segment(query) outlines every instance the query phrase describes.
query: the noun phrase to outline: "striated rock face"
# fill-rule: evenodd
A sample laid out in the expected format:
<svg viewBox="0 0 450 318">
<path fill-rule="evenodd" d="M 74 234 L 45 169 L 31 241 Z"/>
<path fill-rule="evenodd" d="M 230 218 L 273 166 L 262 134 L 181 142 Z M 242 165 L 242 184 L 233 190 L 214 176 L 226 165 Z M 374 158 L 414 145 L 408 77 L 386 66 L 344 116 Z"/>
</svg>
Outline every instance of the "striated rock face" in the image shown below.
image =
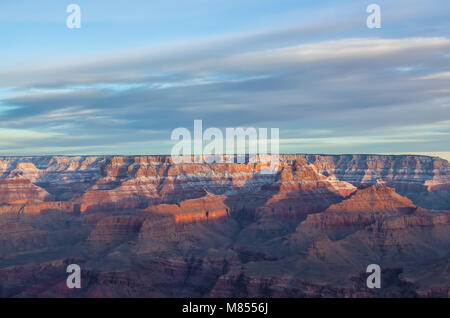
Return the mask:
<svg viewBox="0 0 450 318">
<path fill-rule="evenodd" d="M 38 186 L 34 185 L 30 180 L 22 176 L 18 175 L 18 176 L 6 178 L 0 181 L 0 204 L 7 204 L 12 205 L 17 204 L 26 204 L 42 202 L 46 200 L 50 200 L 51 196 L 43 189 Z"/>
<path fill-rule="evenodd" d="M 448 161 L 434 157 L 409 155 L 401 156 L 357 155 L 325 156 L 316 155 L 306 155 L 307 162 L 314 164 L 322 174 L 331 174 L 335 175 L 337 179 L 349 182 L 356 186 L 363 184 L 371 184 L 380 183 L 393 188 L 399 193 L 411 199 L 416 204 L 427 208 L 442 209 L 449 209 L 449 182 L 450 178 L 449 165 Z"/>
<path fill-rule="evenodd" d="M 190 223 L 214 221 L 215 220 L 231 216 L 231 211 L 228 206 L 224 203 L 227 197 L 224 195 L 215 195 L 206 191 L 204 196 L 196 199 L 190 199 L 182 201 L 178 204 L 167 204 L 153 205 L 142 211 L 145 212 L 161 215 L 172 216 L 175 224 Z"/>
<path fill-rule="evenodd" d="M 382 218 L 407 214 L 414 212 L 416 208 L 412 201 L 396 193 L 394 189 L 377 184 L 359 189 L 339 203 L 331 205 L 322 213 L 308 215 L 305 221 L 302 225 L 308 227 L 322 228 L 323 229 L 340 228 L 348 226 L 364 226 L 373 223 Z"/>
<path fill-rule="evenodd" d="M 332 156 L 320 155 L 280 155 L 279 173 L 271 175 L 259 174 L 261 166 L 256 163 L 238 164 L 172 164 L 170 156 L 89 156 L 67 157 L 58 156 L 46 157 L 0 157 L 0 205 L 28 204 L 47 201 L 70 202 L 73 210 L 78 209 L 82 212 L 140 209 L 160 203 L 173 204 L 188 199 L 202 197 L 204 187 L 212 193 L 227 195 L 229 205 L 236 209 L 254 209 L 261 207 L 273 208 L 283 214 L 300 216 L 308 213 L 322 211 L 332 204 L 336 203 L 362 185 L 382 184 L 395 189 L 398 193 L 407 197 L 420 207 L 436 209 L 450 209 L 450 166 L 448 162 L 438 158 L 422 156 L 342 155 Z"/>
<path fill-rule="evenodd" d="M 377 184 L 363 188 L 357 190 L 339 203 L 331 205 L 322 213 L 308 215 L 302 226 L 321 228 L 323 229 L 340 228 L 348 226 L 364 226 L 375 222 L 380 219 L 387 217 L 413 213 L 417 208 L 410 200 L 396 193 L 394 189 Z"/>
<path fill-rule="evenodd" d="M 396 193 L 395 189 L 377 184 L 358 189 L 347 198 L 345 198 L 342 202 L 333 205 L 327 208 L 326 213 L 345 212 L 362 212 L 373 213 L 398 214 L 409 210 L 413 210 L 415 207 L 411 200 Z"/>
<path fill-rule="evenodd" d="M 354 191 L 355 187 L 351 184 L 344 181 L 340 181 L 333 177 L 327 177 L 319 173 L 314 165 L 306 163 L 303 159 L 299 159 L 281 169 L 280 176 L 274 186 L 278 186 L 278 190 L 266 203 L 263 207 L 258 209 L 258 213 L 275 213 L 280 216 L 297 217 L 303 216 L 309 213 L 318 212 L 322 211 L 332 204 L 339 202 L 344 197 Z"/>
<path fill-rule="evenodd" d="M 127 239 L 133 239 L 138 233 L 141 227 L 144 220 L 140 218 L 131 216 L 108 216 L 100 219 L 96 224 L 95 229 L 91 232 L 86 241 L 87 243 L 92 244 L 107 244 L 121 242 Z"/>
<path fill-rule="evenodd" d="M 281 155 L 279 170 L 273 175 L 261 174 L 261 164 L 173 164 L 169 156 L 98 156 L 0 157 L 0 297 L 450 297 L 450 219 L 450 167 L 447 161 L 427 156 L 325 155 Z M 72 290 L 65 286 L 67 264 L 80 264 L 82 271 L 82 289 Z M 382 290 L 367 289 L 366 270 L 368 264 L 379 264 L 382 270 Z"/>
</svg>

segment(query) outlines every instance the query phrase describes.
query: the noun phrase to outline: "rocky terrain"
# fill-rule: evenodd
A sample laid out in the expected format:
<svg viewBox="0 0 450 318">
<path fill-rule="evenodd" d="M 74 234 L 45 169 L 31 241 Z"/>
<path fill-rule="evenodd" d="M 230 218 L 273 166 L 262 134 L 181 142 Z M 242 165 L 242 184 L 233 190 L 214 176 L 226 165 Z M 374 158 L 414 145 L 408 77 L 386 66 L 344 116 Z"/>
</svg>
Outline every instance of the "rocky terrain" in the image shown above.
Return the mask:
<svg viewBox="0 0 450 318">
<path fill-rule="evenodd" d="M 347 155 L 281 155 L 278 171 L 273 174 L 263 174 L 259 163 L 174 164 L 169 156 L 96 156 L 0 157 L 0 297 L 450 297 L 450 164 L 441 158 L 422 156 Z M 382 289 L 366 288 L 366 266 L 378 263 L 382 270 Z M 79 264 L 82 269 L 82 289 L 68 289 L 66 285 L 68 264 Z"/>
</svg>

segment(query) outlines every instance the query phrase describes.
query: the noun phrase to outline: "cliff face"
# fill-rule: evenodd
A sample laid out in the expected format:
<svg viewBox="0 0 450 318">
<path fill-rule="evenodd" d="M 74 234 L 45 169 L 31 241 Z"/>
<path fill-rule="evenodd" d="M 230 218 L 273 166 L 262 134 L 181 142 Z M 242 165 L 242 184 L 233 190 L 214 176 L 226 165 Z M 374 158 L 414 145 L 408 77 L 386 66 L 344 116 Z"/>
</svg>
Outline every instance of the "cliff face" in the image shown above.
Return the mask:
<svg viewBox="0 0 450 318">
<path fill-rule="evenodd" d="M 420 207 L 436 209 L 450 209 L 450 166 L 448 162 L 438 158 L 418 156 L 344 155 L 335 156 L 315 155 L 282 155 L 278 173 L 273 175 L 260 174 L 258 164 L 172 164 L 169 156 L 90 156 L 68 157 L 57 156 L 49 157 L 0 157 L 0 204 L 5 205 L 27 204 L 52 201 L 61 204 L 72 204 L 71 210 L 78 209 L 82 212 L 92 211 L 134 209 L 161 203 L 176 203 L 183 200 L 202 196 L 204 187 L 213 193 L 226 195 L 234 208 L 254 208 L 266 206 L 281 210 L 287 214 L 295 209 L 300 214 L 323 211 L 331 204 L 338 202 L 361 185 L 382 184 L 395 189 L 398 193 L 407 197 Z M 242 203 L 242 198 L 251 199 Z"/>
<path fill-rule="evenodd" d="M 322 213 L 308 215 L 305 221 L 302 225 L 308 227 L 319 227 L 323 229 L 337 229 L 349 226 L 364 226 L 389 217 L 409 214 L 415 211 L 417 208 L 410 200 L 396 193 L 394 189 L 377 184 L 356 190 L 353 194 L 339 203 L 331 205 Z"/>
<path fill-rule="evenodd" d="M 282 155 L 278 172 L 272 175 L 261 174 L 259 164 L 173 164 L 168 156 L 0 157 L 0 296 L 131 297 L 209 297 L 386 297 L 390 296 L 413 297 L 449 297 L 450 277 L 448 273 L 450 253 L 450 164 L 445 160 L 425 156 L 325 155 Z M 83 281 L 81 290 L 70 290 L 65 287 L 66 266 L 72 263 L 81 265 Z M 367 264 L 379 264 L 382 269 L 382 290 L 368 290 L 365 281 Z"/>
</svg>

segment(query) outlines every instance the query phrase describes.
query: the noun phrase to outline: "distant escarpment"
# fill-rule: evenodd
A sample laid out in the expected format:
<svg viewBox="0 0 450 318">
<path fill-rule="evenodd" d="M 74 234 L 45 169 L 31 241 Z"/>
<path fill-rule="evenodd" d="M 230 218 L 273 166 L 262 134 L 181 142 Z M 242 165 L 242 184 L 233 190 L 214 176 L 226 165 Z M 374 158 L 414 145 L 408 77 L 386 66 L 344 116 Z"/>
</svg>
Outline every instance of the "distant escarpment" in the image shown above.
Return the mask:
<svg viewBox="0 0 450 318">
<path fill-rule="evenodd" d="M 254 163 L 211 163 L 173 164 L 169 156 L 83 156 L 67 157 L 61 156 L 39 157 L 0 157 L 0 212 L 13 211 L 24 207 L 25 213 L 35 213 L 47 210 L 59 210 L 69 212 L 88 212 L 146 208 L 158 204 L 175 204 L 183 200 L 201 197 L 205 188 L 211 193 L 227 195 L 227 204 L 234 209 L 249 208 L 254 209 L 263 207 L 285 215 L 303 215 L 324 210 L 332 204 L 339 202 L 357 188 L 364 185 L 381 184 L 394 189 L 398 193 L 410 199 L 416 205 L 430 209 L 450 209 L 450 164 L 441 158 L 422 156 L 346 155 L 281 155 L 279 168 L 276 174 L 262 174 L 258 165 Z"/>
</svg>

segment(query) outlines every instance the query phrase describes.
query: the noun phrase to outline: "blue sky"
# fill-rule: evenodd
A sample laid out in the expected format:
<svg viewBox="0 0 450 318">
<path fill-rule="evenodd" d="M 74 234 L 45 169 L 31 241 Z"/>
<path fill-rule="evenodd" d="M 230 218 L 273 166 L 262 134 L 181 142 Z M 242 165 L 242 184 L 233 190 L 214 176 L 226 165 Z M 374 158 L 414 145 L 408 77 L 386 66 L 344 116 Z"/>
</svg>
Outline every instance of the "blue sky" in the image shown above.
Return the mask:
<svg viewBox="0 0 450 318">
<path fill-rule="evenodd" d="M 363 1 L 235 0 L 120 1 L 76 0 L 30 1 L 0 1 L 0 155 L 64 154 L 142 154 L 169 153 L 172 146 L 169 133 L 178 126 L 193 129 L 193 119 L 202 119 L 204 127 L 280 127 L 281 152 L 336 153 L 429 153 L 447 156 L 450 148 L 450 1 Z M 382 29 L 366 28 L 366 6 L 375 2 L 381 6 Z M 66 7 L 72 3 L 80 4 L 82 15 L 82 29 L 68 29 Z"/>
</svg>

